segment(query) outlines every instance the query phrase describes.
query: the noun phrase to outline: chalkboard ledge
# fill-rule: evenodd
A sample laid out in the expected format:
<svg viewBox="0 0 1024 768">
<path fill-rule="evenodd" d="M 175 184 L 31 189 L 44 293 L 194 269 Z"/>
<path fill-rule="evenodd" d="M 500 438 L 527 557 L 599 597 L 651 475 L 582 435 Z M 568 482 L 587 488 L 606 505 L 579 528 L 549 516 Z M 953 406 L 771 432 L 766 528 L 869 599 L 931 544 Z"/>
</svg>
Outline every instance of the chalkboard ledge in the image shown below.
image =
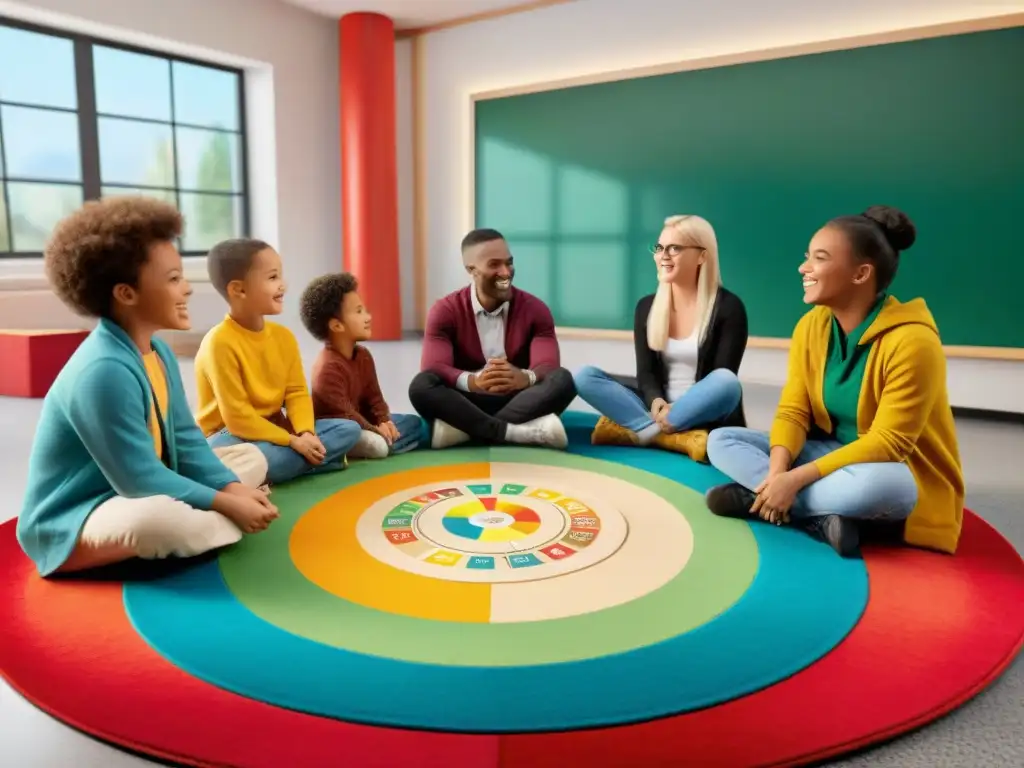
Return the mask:
<svg viewBox="0 0 1024 768">
<path fill-rule="evenodd" d="M 947 358 L 953 358 L 1024 362 L 1024 348 L 1009 347 L 958 346 L 950 345 L 944 347 Z M 596 329 L 558 326 L 555 333 L 561 338 L 587 340 L 609 340 L 632 341 L 632 331 L 625 330 Z M 749 337 L 748 342 L 748 349 L 768 349 L 789 350 L 790 338 Z"/>
</svg>

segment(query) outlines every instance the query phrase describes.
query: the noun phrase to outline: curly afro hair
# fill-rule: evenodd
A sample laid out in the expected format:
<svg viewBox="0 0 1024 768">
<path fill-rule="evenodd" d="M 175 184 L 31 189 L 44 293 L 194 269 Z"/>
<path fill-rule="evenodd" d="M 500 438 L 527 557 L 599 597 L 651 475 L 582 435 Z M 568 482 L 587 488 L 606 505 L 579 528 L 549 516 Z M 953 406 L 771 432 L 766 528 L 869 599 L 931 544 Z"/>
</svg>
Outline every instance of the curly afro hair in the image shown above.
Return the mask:
<svg viewBox="0 0 1024 768">
<path fill-rule="evenodd" d="M 174 241 L 183 230 L 183 218 L 176 208 L 162 201 L 141 196 L 124 196 L 86 202 L 82 207 L 59 222 L 54 229 L 44 252 L 46 274 L 58 298 L 79 315 L 97 317 L 109 317 L 112 310 L 114 287 L 119 284 L 137 286 L 139 271 L 148 260 L 150 247 L 156 243 Z"/>
<path fill-rule="evenodd" d="M 344 296 L 358 289 L 358 280 L 351 273 L 334 273 L 321 276 L 315 279 L 305 288 L 300 301 L 300 314 L 303 324 L 312 336 L 320 341 L 326 341 L 329 336 L 328 324 L 331 319 L 339 317 Z"/>
</svg>

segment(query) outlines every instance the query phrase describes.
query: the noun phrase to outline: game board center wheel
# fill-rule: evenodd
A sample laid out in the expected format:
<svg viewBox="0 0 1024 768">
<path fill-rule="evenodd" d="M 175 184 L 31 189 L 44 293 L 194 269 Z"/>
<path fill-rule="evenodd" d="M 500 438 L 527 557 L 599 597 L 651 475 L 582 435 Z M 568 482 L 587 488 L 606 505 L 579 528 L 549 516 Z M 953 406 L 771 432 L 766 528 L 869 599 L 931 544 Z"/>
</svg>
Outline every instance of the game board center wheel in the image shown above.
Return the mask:
<svg viewBox="0 0 1024 768">
<path fill-rule="evenodd" d="M 367 523 L 360 540 L 366 550 L 396 568 L 438 578 L 478 582 L 526 581 L 563 575 L 585 568 L 613 555 L 626 539 L 629 527 L 624 517 L 610 502 L 579 498 L 578 492 L 571 493 L 537 485 L 497 481 L 482 483 L 464 479 L 440 489 L 427 485 L 389 495 L 370 507 L 364 516 Z M 381 547 L 381 534 L 392 547 Z M 394 557 L 396 551 L 414 561 Z"/>
</svg>

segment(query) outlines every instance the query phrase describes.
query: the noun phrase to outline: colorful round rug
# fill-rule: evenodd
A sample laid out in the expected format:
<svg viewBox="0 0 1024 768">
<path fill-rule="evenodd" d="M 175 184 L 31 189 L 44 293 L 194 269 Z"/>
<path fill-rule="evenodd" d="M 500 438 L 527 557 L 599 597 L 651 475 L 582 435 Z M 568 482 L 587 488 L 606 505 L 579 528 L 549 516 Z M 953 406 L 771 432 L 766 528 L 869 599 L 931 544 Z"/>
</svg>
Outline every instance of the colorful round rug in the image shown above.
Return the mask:
<svg viewBox="0 0 1024 768">
<path fill-rule="evenodd" d="M 198 766 L 485 766 L 642 765 L 769 766 L 805 764 L 889 738 L 935 719 L 981 691 L 1010 663 L 1024 641 L 1024 563 L 1010 544 L 973 513 L 966 513 L 961 549 L 954 557 L 901 547 L 868 545 L 862 559 L 842 559 L 826 546 L 792 529 L 718 518 L 706 511 L 701 494 L 723 478 L 716 470 L 661 451 L 590 446 L 591 416 L 569 412 L 570 447 L 566 452 L 510 447 L 420 451 L 276 488 L 281 517 L 270 529 L 214 556 L 183 562 L 136 564 L 72 578 L 41 580 L 18 548 L 12 522 L 0 527 L 0 672 L 31 702 L 73 727 L 148 756 Z"/>
</svg>

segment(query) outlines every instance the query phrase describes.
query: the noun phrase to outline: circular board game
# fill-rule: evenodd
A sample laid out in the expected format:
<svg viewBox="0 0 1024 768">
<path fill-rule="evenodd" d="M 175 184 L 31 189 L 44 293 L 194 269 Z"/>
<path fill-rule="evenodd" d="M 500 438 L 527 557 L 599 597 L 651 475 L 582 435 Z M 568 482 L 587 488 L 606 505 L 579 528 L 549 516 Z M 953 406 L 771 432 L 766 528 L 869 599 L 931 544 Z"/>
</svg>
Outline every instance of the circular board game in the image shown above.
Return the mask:
<svg viewBox="0 0 1024 768">
<path fill-rule="evenodd" d="M 980 691 L 1010 663 L 1024 636 L 1024 564 L 1008 542 L 969 511 L 956 557 L 903 547 L 867 546 L 863 558 L 841 559 L 829 547 L 792 528 L 715 517 L 704 507 L 703 491 L 724 479 L 714 469 L 659 450 L 590 446 L 591 419 L 567 413 L 571 441 L 567 451 L 506 447 L 416 451 L 279 486 L 272 495 L 282 514 L 268 530 L 214 555 L 183 562 L 138 564 L 104 574 L 41 580 L 18 549 L 11 524 L 0 527 L 0 605 L 4 605 L 0 668 L 16 690 L 60 719 L 112 743 L 179 764 L 249 768 L 337 766 L 407 765 L 472 768 L 561 767 L 567 762 L 604 768 L 643 765 L 757 766 L 802 764 L 884 739 L 938 717 Z M 801 711 L 800 728 L 786 728 L 764 713 Z"/>
<path fill-rule="evenodd" d="M 417 495 L 404 499 L 404 491 L 375 503 L 360 520 L 357 535 L 364 549 L 395 568 L 442 579 L 487 583 L 531 581 L 569 573 L 590 566 L 612 555 L 625 541 L 628 527 L 624 518 L 614 507 L 580 499 L 556 489 L 524 485 L 521 471 L 514 482 L 493 478 L 487 484 L 463 480 L 439 489 L 432 485 L 417 490 Z M 594 508 L 603 507 L 601 515 Z"/>
</svg>

